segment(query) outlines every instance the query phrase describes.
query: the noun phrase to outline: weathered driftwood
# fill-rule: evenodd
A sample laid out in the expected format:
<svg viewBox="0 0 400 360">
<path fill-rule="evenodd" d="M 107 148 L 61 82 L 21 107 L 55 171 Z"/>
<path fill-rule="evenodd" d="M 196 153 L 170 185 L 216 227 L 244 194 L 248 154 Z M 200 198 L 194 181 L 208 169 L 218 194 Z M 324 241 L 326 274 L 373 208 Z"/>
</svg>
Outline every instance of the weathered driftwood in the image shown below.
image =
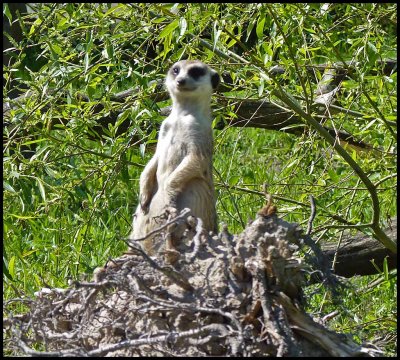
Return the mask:
<svg viewBox="0 0 400 360">
<path fill-rule="evenodd" d="M 331 264 L 337 251 L 335 266 L 333 268 L 336 275 L 347 277 L 351 277 L 355 275 L 369 275 L 378 273 L 377 267 L 382 270 L 384 259 L 387 258 L 388 270 L 397 269 L 397 255 L 393 253 L 386 248 L 378 241 L 362 234 L 352 237 L 345 237 L 338 249 L 337 242 L 330 244 L 325 243 L 321 245 L 322 252 Z M 392 220 L 389 228 L 385 229 L 385 233 L 393 240 L 397 242 L 397 217 Z M 373 261 L 377 265 L 373 266 Z"/>
<path fill-rule="evenodd" d="M 27 314 L 16 316 L 12 313 L 14 301 L 4 303 L 5 348 L 15 353 L 36 356 L 281 356 L 372 356 L 382 354 L 377 348 L 357 345 L 350 337 L 332 332 L 309 316 L 303 309 L 301 302 L 304 273 L 311 269 L 298 258 L 297 252 L 302 242 L 301 232 L 297 225 L 288 223 L 267 211 L 263 212 L 239 235 L 232 237 L 225 228 L 218 236 L 211 237 L 204 232 L 198 219 L 191 217 L 188 210 L 176 218 L 177 226 L 187 226 L 187 232 L 179 246 L 182 255 L 172 266 L 165 262 L 163 252 L 150 259 L 134 242 L 134 249 L 128 254 L 110 261 L 104 268 L 98 268 L 92 282 L 77 282 L 68 289 L 41 289 L 35 299 L 24 300 L 28 309 Z M 159 236 L 168 237 L 168 226 L 160 229 Z"/>
</svg>

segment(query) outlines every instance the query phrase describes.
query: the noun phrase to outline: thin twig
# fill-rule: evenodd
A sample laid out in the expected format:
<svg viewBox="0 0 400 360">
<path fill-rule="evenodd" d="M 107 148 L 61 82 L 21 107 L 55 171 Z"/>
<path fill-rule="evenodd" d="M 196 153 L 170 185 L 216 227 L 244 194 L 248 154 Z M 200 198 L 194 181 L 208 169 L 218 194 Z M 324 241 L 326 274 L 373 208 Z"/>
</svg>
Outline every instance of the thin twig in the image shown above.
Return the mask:
<svg viewBox="0 0 400 360">
<path fill-rule="evenodd" d="M 194 246 L 193 252 L 186 255 L 186 261 L 184 261 L 188 264 L 192 263 L 195 259 L 200 249 L 201 243 L 201 236 L 205 230 L 204 231 L 202 219 L 198 218 L 197 217 L 196 233 L 193 238 L 193 242 Z"/>
<path fill-rule="evenodd" d="M 135 245 L 129 245 L 137 252 L 155 269 L 161 272 L 171 280 L 179 286 L 188 291 L 194 291 L 194 289 L 192 285 L 181 274 L 170 267 L 162 267 L 160 266 L 146 254 L 146 252 L 142 250 L 142 249 Z"/>
<path fill-rule="evenodd" d="M 148 337 L 141 339 L 126 340 L 121 342 L 104 346 L 94 350 L 88 352 L 87 356 L 103 356 L 110 352 L 119 350 L 130 347 L 137 347 L 141 345 L 152 344 L 157 344 L 161 342 L 176 342 L 177 340 L 198 335 L 204 332 L 220 332 L 222 336 L 226 337 L 226 332 L 219 326 L 215 326 L 215 324 L 211 324 L 199 328 L 181 332 L 169 332 L 168 334 Z"/>
<path fill-rule="evenodd" d="M 177 222 L 181 219 L 185 217 L 189 212 L 190 214 L 190 209 L 186 208 L 181 211 L 181 212 L 178 216 L 168 221 L 164 224 L 158 228 L 150 232 L 144 236 L 140 238 L 134 239 L 129 239 L 126 241 L 129 246 L 133 246 L 131 242 L 140 242 L 145 240 L 153 236 L 154 235 L 159 233 L 170 225 Z"/>
<path fill-rule="evenodd" d="M 310 199 L 311 211 L 310 217 L 308 221 L 307 232 L 306 230 L 306 235 L 310 235 L 312 230 L 312 224 L 315 218 L 316 214 L 316 208 L 315 201 L 314 197 L 310 194 L 309 199 Z"/>
</svg>

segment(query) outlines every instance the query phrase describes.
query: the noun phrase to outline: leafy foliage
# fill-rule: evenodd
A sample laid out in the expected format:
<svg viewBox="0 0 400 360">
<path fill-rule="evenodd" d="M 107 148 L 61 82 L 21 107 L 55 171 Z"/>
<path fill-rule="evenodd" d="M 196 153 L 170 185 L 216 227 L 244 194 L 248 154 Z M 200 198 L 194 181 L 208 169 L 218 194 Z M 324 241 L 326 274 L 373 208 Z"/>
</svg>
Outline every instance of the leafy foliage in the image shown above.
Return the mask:
<svg viewBox="0 0 400 360">
<path fill-rule="evenodd" d="M 288 106 L 276 97 L 274 91 L 282 85 L 306 113 L 317 118 L 312 106 L 321 72 L 314 65 L 353 62 L 351 74 L 343 83 L 338 94 L 338 104 L 349 112 L 331 113 L 321 120 L 326 126 L 351 133 L 376 149 L 370 152 L 346 147 L 347 151 L 376 188 L 380 207 L 380 226 L 396 214 L 396 144 L 397 72 L 385 73 L 382 60 L 397 57 L 396 4 L 220 4 L 93 4 L 89 3 L 47 4 L 36 3 L 28 14 L 12 14 L 7 4 L 3 5 L 4 21 L 15 22 L 21 27 L 23 38 L 19 43 L 6 33 L 12 46 L 5 51 L 12 61 L 4 65 L 3 100 L 13 105 L 6 115 L 3 142 L 3 184 L 5 297 L 15 296 L 14 291 L 30 293 L 45 285 L 64 286 L 67 278 L 75 278 L 84 273 L 89 274 L 109 257 L 120 254 L 126 246 L 123 240 L 130 232 L 131 218 L 138 199 L 138 180 L 141 170 L 151 156 L 160 122 L 159 108 L 169 103 L 156 101 L 154 96 L 160 91 L 152 80 L 162 80 L 170 64 L 182 58 L 198 58 L 214 67 L 218 72 L 226 71 L 233 80 L 233 88 L 225 97 L 264 99 Z M 308 198 L 311 193 L 316 200 L 317 208 L 313 237 L 319 240 L 337 240 L 347 233 L 353 233 L 358 225 L 371 223 L 373 215 L 370 193 L 353 169 L 315 129 L 305 123 L 303 135 L 296 137 L 280 132 L 268 132 L 258 129 L 229 127 L 229 120 L 235 117 L 231 106 L 220 106 L 216 95 L 216 119 L 223 119 L 227 125 L 222 131 L 215 130 L 215 167 L 220 221 L 226 222 L 234 233 L 239 231 L 264 202 L 262 187 L 266 183 L 277 204 L 280 215 L 305 225 L 310 213 Z M 114 94 L 133 87 L 137 90 L 122 102 L 116 100 Z M 286 71 L 272 80 L 267 71 L 274 65 L 281 65 Z M 18 100 L 12 98 L 15 91 L 27 95 Z M 369 234 L 371 227 L 365 226 L 360 229 Z M 361 116 L 353 117 L 350 112 L 358 112 Z"/>
</svg>

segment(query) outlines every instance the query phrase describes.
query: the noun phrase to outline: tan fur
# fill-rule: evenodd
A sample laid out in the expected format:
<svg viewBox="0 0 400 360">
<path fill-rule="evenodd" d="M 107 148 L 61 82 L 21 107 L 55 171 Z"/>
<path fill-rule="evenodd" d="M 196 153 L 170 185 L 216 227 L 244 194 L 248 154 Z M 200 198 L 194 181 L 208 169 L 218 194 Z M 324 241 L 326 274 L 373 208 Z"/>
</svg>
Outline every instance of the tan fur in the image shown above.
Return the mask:
<svg viewBox="0 0 400 360">
<path fill-rule="evenodd" d="M 129 238 L 134 240 L 143 237 L 161 225 L 163 221 L 160 217 L 167 207 L 174 207 L 179 211 L 185 208 L 190 208 L 193 215 L 202 219 L 204 228 L 209 231 L 217 231 L 217 222 L 213 179 L 212 174 L 212 158 L 213 140 L 212 136 L 210 103 L 212 93 L 219 81 L 218 74 L 200 61 L 180 61 L 173 65 L 167 75 L 166 84 L 172 99 L 172 107 L 171 114 L 162 122 L 156 152 L 143 171 L 140 178 L 140 194 L 139 203 L 133 219 L 133 231 Z M 153 238 L 148 238 L 143 244 L 144 249 L 150 254 L 157 252 L 164 245 L 156 242 Z"/>
</svg>

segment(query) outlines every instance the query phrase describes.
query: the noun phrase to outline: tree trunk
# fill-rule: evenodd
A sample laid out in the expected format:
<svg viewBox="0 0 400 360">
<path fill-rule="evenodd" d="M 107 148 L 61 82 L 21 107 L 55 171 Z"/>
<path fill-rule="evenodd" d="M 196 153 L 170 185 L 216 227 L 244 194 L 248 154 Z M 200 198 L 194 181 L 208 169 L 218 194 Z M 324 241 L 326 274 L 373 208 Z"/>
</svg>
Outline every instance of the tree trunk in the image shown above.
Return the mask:
<svg viewBox="0 0 400 360">
<path fill-rule="evenodd" d="M 345 277 L 351 277 L 355 275 L 369 275 L 379 273 L 371 261 L 377 265 L 379 269 L 383 269 L 383 264 L 384 258 L 387 258 L 388 266 L 389 270 L 397 268 L 397 256 L 384 247 L 380 242 L 370 237 L 361 234 L 356 236 L 345 238 L 337 251 L 337 243 L 323 244 L 321 247 L 324 254 L 332 264 L 336 250 L 337 252 L 336 261 L 334 267 L 334 274 Z M 389 228 L 385 229 L 385 233 L 393 240 L 397 242 L 397 217 L 393 219 Z"/>
</svg>

